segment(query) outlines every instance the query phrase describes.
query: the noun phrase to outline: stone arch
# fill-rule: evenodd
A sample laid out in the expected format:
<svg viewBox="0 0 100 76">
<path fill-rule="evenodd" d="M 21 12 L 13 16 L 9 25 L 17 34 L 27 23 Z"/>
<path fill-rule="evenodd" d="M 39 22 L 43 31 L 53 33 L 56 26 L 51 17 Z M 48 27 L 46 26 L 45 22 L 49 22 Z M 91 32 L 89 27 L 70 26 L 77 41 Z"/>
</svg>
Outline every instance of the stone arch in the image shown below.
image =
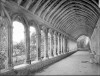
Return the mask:
<svg viewBox="0 0 100 76">
<path fill-rule="evenodd" d="M 89 46 L 90 40 L 89 36 L 85 35 L 82 35 L 78 37 L 77 41 L 77 45 L 79 49 L 84 49 L 89 50 L 90 48 L 90 44 Z"/>
<path fill-rule="evenodd" d="M 11 30 L 13 30 L 12 26 L 13 27 L 13 21 L 18 21 L 19 23 L 22 23 L 23 32 L 22 33 L 24 34 L 22 36 L 25 36 L 23 37 L 23 40 L 20 40 L 20 42 L 17 42 L 17 44 L 15 46 L 14 41 L 12 40 L 12 46 L 13 48 L 12 48 L 13 49 L 13 53 L 12 54 L 13 54 L 13 65 L 14 65 L 14 69 L 16 65 L 24 64 L 24 62 L 28 63 L 30 61 L 30 59 L 28 55 L 29 55 L 29 51 L 30 49 L 29 49 L 29 45 L 28 44 L 31 43 L 29 42 L 30 40 L 29 40 L 29 26 L 28 26 L 28 20 L 27 17 L 24 15 L 19 13 L 14 13 L 11 15 Z M 17 45 L 23 49 L 18 48 L 16 48 Z M 16 58 L 17 57 L 23 56 L 21 58 Z M 16 57 L 14 57 L 14 54 L 16 55 Z M 12 39 L 14 35 L 12 35 Z M 17 52 L 18 52 L 18 55 L 17 55 Z M 10 33 L 13 34 L 13 33 Z M 17 29 L 19 29 L 17 28 Z M 17 59 L 15 60 L 15 59 Z M 16 49 L 15 48 L 16 48 Z M 17 62 L 16 62 L 17 61 Z"/>
<path fill-rule="evenodd" d="M 32 20 L 28 21 L 29 26 L 31 26 L 35 27 L 37 35 L 38 34 L 42 33 L 41 32 L 39 24 L 34 21 L 35 20 Z"/>
<path fill-rule="evenodd" d="M 11 21 L 13 21 L 16 20 L 17 18 L 20 19 L 17 21 L 22 22 L 24 24 L 24 27 L 28 27 L 28 20 L 26 16 L 22 14 L 19 14 L 19 13 L 14 13 L 11 15 Z M 20 20 L 20 21 L 19 20 Z"/>
</svg>

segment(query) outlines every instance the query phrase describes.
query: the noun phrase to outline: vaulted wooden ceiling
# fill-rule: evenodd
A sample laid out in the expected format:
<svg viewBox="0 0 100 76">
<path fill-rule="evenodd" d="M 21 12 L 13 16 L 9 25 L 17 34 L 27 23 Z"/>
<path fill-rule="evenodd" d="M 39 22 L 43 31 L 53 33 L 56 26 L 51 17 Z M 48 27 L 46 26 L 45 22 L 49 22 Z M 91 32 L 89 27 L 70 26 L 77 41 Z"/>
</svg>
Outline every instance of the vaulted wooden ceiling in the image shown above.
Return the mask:
<svg viewBox="0 0 100 76">
<path fill-rule="evenodd" d="M 49 23 L 51 27 L 55 28 L 77 39 L 80 35 L 86 35 L 90 37 L 91 36 L 94 29 L 96 25 L 98 19 L 100 15 L 100 11 L 97 3 L 99 1 L 95 2 L 94 0 L 7 0 L 8 2 L 12 1 L 16 3 L 20 6 L 24 7 L 25 9 L 29 11 L 33 14 L 38 16 L 39 17 L 43 20 L 44 20 L 48 23 Z"/>
</svg>

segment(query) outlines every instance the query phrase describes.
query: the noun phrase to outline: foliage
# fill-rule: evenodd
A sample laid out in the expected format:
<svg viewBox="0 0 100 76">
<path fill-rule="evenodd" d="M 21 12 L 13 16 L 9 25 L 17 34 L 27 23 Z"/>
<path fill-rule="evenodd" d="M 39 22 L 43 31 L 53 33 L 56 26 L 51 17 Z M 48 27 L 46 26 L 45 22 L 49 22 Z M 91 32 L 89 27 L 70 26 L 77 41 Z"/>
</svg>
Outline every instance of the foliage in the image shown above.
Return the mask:
<svg viewBox="0 0 100 76">
<path fill-rule="evenodd" d="M 8 44 L 7 46 L 8 40 L 7 42 L 8 38 L 7 28 L 6 24 L 4 25 L 5 24 L 1 24 L 0 27 L 0 70 L 5 68 L 4 61 L 5 63 L 6 57 L 7 48 Z"/>
<path fill-rule="evenodd" d="M 35 46 L 36 42 L 36 33 L 33 32 L 30 38 L 30 44 L 34 44 Z"/>
<path fill-rule="evenodd" d="M 18 52 L 17 54 L 21 55 L 25 53 L 25 42 L 21 41 L 21 42 L 16 44 L 16 45 L 13 46 L 13 53 Z"/>
<path fill-rule="evenodd" d="M 37 33 L 33 32 L 30 38 L 30 56 L 31 60 L 35 60 L 36 58 L 36 52 L 37 54 L 36 49 L 36 34 Z"/>
<path fill-rule="evenodd" d="M 5 54 L 4 55 L 1 51 L 0 54 L 0 70 L 4 68 L 5 67 L 4 62 L 6 57 Z"/>
</svg>

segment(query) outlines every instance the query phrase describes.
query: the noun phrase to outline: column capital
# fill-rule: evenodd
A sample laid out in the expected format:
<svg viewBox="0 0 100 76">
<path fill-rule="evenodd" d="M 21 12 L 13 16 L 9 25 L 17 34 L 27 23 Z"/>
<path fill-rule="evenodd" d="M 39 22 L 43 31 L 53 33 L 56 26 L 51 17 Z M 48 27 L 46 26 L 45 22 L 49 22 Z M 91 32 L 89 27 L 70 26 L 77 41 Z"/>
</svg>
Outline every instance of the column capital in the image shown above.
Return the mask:
<svg viewBox="0 0 100 76">
<path fill-rule="evenodd" d="M 64 37 L 65 38 L 66 38 L 65 34 Z"/>
<path fill-rule="evenodd" d="M 64 35 L 65 40 L 66 38 L 66 36 Z"/>
<path fill-rule="evenodd" d="M 36 34 L 36 38 L 42 37 L 41 36 L 41 34 Z"/>
<path fill-rule="evenodd" d="M 65 35 L 62 35 L 63 39 Z"/>
<path fill-rule="evenodd" d="M 51 29 L 49 29 L 49 32 L 52 33 L 54 31 Z"/>
<path fill-rule="evenodd" d="M 60 36 L 60 33 L 58 33 L 58 36 Z"/>
<path fill-rule="evenodd" d="M 46 26 L 42 26 L 43 33 L 44 32 L 47 36 L 48 32 L 48 28 Z"/>
<path fill-rule="evenodd" d="M 42 26 L 41 28 L 44 32 L 45 30 L 46 32 L 47 28 L 46 26 Z"/>
<path fill-rule="evenodd" d="M 58 32 L 54 31 L 54 35 L 57 35 L 57 33 Z"/>
<path fill-rule="evenodd" d="M 51 35 L 53 35 L 53 31 L 54 30 L 50 29 L 48 30 Z"/>
<path fill-rule="evenodd" d="M 62 37 L 63 37 L 62 33 L 61 36 Z"/>
<path fill-rule="evenodd" d="M 67 39 L 67 37 L 65 36 L 66 41 Z"/>
</svg>

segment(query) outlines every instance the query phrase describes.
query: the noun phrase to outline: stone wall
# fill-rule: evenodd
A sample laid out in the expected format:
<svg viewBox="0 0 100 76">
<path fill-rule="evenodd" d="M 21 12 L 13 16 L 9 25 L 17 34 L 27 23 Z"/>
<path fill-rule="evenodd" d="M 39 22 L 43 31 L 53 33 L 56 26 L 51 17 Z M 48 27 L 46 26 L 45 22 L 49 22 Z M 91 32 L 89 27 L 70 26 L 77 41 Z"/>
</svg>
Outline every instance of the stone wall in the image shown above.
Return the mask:
<svg viewBox="0 0 100 76">
<path fill-rule="evenodd" d="M 100 18 L 97 23 L 96 28 L 95 28 L 93 33 L 91 37 L 90 45 L 91 51 L 94 55 L 96 62 L 97 63 L 99 63 L 100 65 Z"/>
</svg>

